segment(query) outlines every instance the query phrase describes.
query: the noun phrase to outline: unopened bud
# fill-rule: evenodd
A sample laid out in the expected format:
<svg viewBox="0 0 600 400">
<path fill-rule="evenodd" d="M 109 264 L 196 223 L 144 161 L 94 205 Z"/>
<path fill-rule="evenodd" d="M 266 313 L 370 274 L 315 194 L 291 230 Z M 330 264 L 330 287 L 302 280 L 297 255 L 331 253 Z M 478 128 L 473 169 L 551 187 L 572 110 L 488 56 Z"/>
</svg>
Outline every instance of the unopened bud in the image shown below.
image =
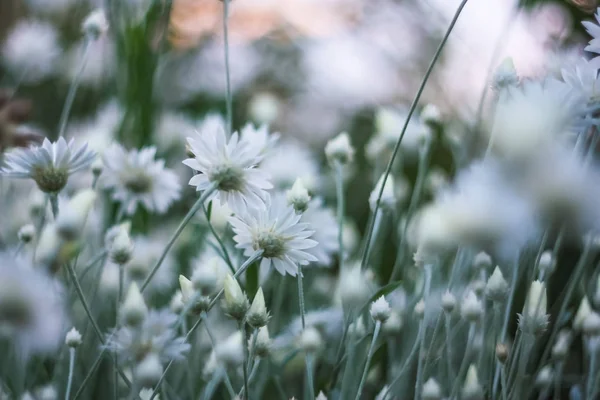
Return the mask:
<svg viewBox="0 0 600 400">
<path fill-rule="evenodd" d="M 101 9 L 96 9 L 89 14 L 84 21 L 82 25 L 82 30 L 85 34 L 90 36 L 95 39 L 108 31 L 109 26 L 104 11 Z"/>
<path fill-rule="evenodd" d="M 565 359 L 567 355 L 571 340 L 571 333 L 567 330 L 563 330 L 559 332 L 559 333 L 556 341 L 552 348 L 552 357 L 556 360 L 560 361 Z"/>
<path fill-rule="evenodd" d="M 115 263 L 119 265 L 123 265 L 130 261 L 133 252 L 134 246 L 126 229 L 120 229 L 117 234 L 112 243 L 112 246 L 110 246 L 109 255 L 111 260 Z"/>
<path fill-rule="evenodd" d="M 162 376 L 163 372 L 163 368 L 162 364 L 158 355 L 152 352 L 148 354 L 139 362 L 135 368 L 135 379 L 138 384 L 143 387 L 154 387 L 159 380 Z"/>
<path fill-rule="evenodd" d="M 93 175 L 97 177 L 101 175 L 103 171 L 104 167 L 104 165 L 103 161 L 101 157 L 97 157 L 92 163 L 91 166 L 91 170 Z"/>
<path fill-rule="evenodd" d="M 306 328 L 301 334 L 299 342 L 299 346 L 307 353 L 313 353 L 319 351 L 323 345 L 321 335 L 317 329 L 311 326 Z"/>
<path fill-rule="evenodd" d="M 497 343 L 495 351 L 496 357 L 501 364 L 504 364 L 508 358 L 509 354 L 509 352 L 508 348 L 505 344 L 501 343 Z"/>
<path fill-rule="evenodd" d="M 554 271 L 555 265 L 555 261 L 554 259 L 551 251 L 545 251 L 541 254 L 538 265 L 540 272 L 542 276 L 546 276 L 550 274 Z"/>
<path fill-rule="evenodd" d="M 582 301 L 581 301 L 573 321 L 573 328 L 576 330 L 580 330 L 582 327 L 584 321 L 591 312 L 591 307 L 587 297 L 583 297 Z"/>
<path fill-rule="evenodd" d="M 422 392 L 422 400 L 442 400 L 442 391 L 440 386 L 437 381 L 433 378 L 429 378 L 423 385 Z"/>
<path fill-rule="evenodd" d="M 338 163 L 342 165 L 350 163 L 353 161 L 355 151 L 351 144 L 349 136 L 346 132 L 342 132 L 337 136 L 329 141 L 327 143 L 325 147 L 325 153 L 330 164 Z"/>
<path fill-rule="evenodd" d="M 441 120 L 441 115 L 440 111 L 436 105 L 432 104 L 427 104 L 422 110 L 420 116 L 422 121 L 427 124 L 439 124 Z"/>
<path fill-rule="evenodd" d="M 266 326 L 267 323 L 270 317 L 268 312 L 266 308 L 264 296 L 262 288 L 259 287 L 249 310 L 246 318 L 248 323 L 254 328 L 260 328 Z"/>
<path fill-rule="evenodd" d="M 267 326 L 264 326 L 260 328 L 259 327 L 255 343 L 254 352 L 258 357 L 266 357 L 269 355 L 271 348 L 271 341 L 268 330 Z M 252 351 L 253 339 L 251 338 L 249 341 L 249 347 L 251 353 Z"/>
<path fill-rule="evenodd" d="M 424 317 L 425 311 L 425 303 L 423 299 L 422 299 L 415 305 L 414 310 L 414 314 L 417 319 L 421 319 Z"/>
<path fill-rule="evenodd" d="M 472 363 L 469 367 L 465 381 L 462 391 L 462 398 L 466 400 L 483 400 L 483 389 L 479 382 L 478 377 L 476 366 Z"/>
<path fill-rule="evenodd" d="M 488 254 L 484 252 L 479 252 L 475 257 L 473 261 L 473 266 L 476 270 L 489 269 L 492 265 L 492 260 L 490 256 Z"/>
<path fill-rule="evenodd" d="M 66 334 L 65 343 L 68 347 L 75 348 L 79 346 L 82 342 L 82 337 L 78 330 L 74 327 Z"/>
<path fill-rule="evenodd" d="M 582 332 L 589 336 L 595 337 L 600 335 L 600 315 L 595 312 L 591 312 L 584 320 L 582 326 Z"/>
<path fill-rule="evenodd" d="M 228 274 L 225 279 L 224 284 L 224 298 L 223 306 L 226 313 L 233 318 L 240 321 L 244 318 L 249 307 L 249 302 L 246 296 L 243 292 L 236 279 L 230 274 Z"/>
<path fill-rule="evenodd" d="M 380 208 L 385 209 L 391 209 L 395 207 L 396 201 L 394 179 L 391 175 L 388 175 L 384 187 L 383 183 L 385 176 L 385 174 L 381 176 L 372 192 L 371 193 L 369 199 L 369 204 L 372 212 L 374 211 L 376 206 L 378 197 L 383 185 L 383 191 L 381 195 L 380 202 Z"/>
<path fill-rule="evenodd" d="M 553 372 L 550 366 L 546 366 L 541 369 L 536 378 L 535 383 L 538 386 L 543 387 L 547 387 L 552 384 L 553 380 Z"/>
<path fill-rule="evenodd" d="M 496 266 L 486 285 L 486 294 L 488 298 L 495 302 L 500 302 L 504 300 L 508 291 L 509 286 L 504 277 L 499 267 Z"/>
<path fill-rule="evenodd" d="M 481 301 L 477 297 L 473 291 L 469 291 L 463 300 L 460 310 L 462 317 L 468 321 L 473 322 L 478 320 L 481 316 L 483 312 L 483 307 Z"/>
<path fill-rule="evenodd" d="M 441 303 L 443 310 L 447 313 L 451 313 L 455 309 L 457 302 L 456 298 L 451 292 L 447 291 L 442 295 L 441 302 Z"/>
<path fill-rule="evenodd" d="M 297 178 L 291 189 L 286 192 L 287 200 L 288 204 L 291 205 L 298 214 L 303 213 L 308 207 L 311 198 L 308 192 L 301 179 Z"/>
<path fill-rule="evenodd" d="M 382 296 L 371 304 L 370 313 L 372 318 L 376 321 L 383 323 L 387 321 L 390 316 L 391 311 L 390 306 L 384 296 Z"/>
<path fill-rule="evenodd" d="M 21 242 L 25 244 L 29 243 L 34 239 L 36 230 L 34 225 L 32 224 L 26 224 L 19 229 L 18 233 L 18 237 Z"/>
<path fill-rule="evenodd" d="M 148 312 L 148 308 L 136 283 L 134 282 L 130 284 L 124 303 L 120 306 L 120 312 L 121 318 L 124 324 L 131 326 L 139 326 L 144 320 Z"/>
</svg>

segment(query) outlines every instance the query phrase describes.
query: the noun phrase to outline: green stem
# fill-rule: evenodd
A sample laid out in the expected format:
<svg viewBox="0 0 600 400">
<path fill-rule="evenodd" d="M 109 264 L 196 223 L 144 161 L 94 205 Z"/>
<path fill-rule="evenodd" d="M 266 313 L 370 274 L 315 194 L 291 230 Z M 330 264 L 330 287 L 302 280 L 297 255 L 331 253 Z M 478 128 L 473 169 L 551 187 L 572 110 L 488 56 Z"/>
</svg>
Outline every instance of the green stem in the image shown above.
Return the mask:
<svg viewBox="0 0 600 400">
<path fill-rule="evenodd" d="M 248 371 L 245 364 L 249 362 L 249 358 L 247 345 L 246 334 L 245 321 L 241 320 L 239 322 L 239 327 L 242 337 L 243 348 L 244 356 L 244 362 L 242 365 L 244 387 L 243 385 L 244 395 L 244 399 L 250 400 L 249 393 L 248 375 Z"/>
<path fill-rule="evenodd" d="M 562 381 L 563 363 L 562 361 L 559 361 L 556 366 L 555 371 L 554 381 L 554 385 L 553 400 L 559 400 L 560 396 L 561 386 Z"/>
<path fill-rule="evenodd" d="M 217 188 L 215 184 L 214 184 L 206 190 L 204 192 L 188 212 L 170 239 L 156 263 L 140 288 L 141 293 L 146 288 L 166 257 L 169 251 L 179 236 L 198 210 L 203 207 L 204 203 L 208 198 Z"/>
<path fill-rule="evenodd" d="M 65 395 L 65 400 L 69 400 L 71 391 L 74 372 L 75 356 L 75 348 L 70 346 L 69 351 L 69 368 L 67 384 Z"/>
<path fill-rule="evenodd" d="M 305 315 L 305 306 L 303 284 L 303 276 L 302 265 L 298 265 L 298 271 L 297 275 L 298 287 L 299 304 L 301 316 L 302 326 L 303 332 L 306 328 Z M 306 372 L 306 376 L 309 387 L 309 399 L 314 400 L 314 385 L 313 385 L 311 361 L 312 361 L 309 355 L 307 353 L 306 358 L 305 366 Z"/>
<path fill-rule="evenodd" d="M 476 322 L 471 322 L 469 328 L 466 350 L 463 358 L 461 364 L 457 378 L 453 386 L 450 397 L 452 399 L 456 398 L 458 392 L 463 381 L 469 365 L 469 361 L 471 357 L 472 345 L 474 338 L 476 326 Z"/>
<path fill-rule="evenodd" d="M 423 373 L 423 359 L 425 344 L 425 338 L 426 328 L 419 332 L 422 336 L 419 341 L 420 343 L 419 348 L 417 368 L 417 376 L 415 384 L 414 400 L 418 400 L 420 397 L 422 389 Z M 432 265 L 427 263 L 424 267 L 424 285 L 423 298 L 425 302 L 428 299 L 431 285 Z"/>
<path fill-rule="evenodd" d="M 344 261 L 343 231 L 345 206 L 344 191 L 343 166 L 341 163 L 337 162 L 335 163 L 336 175 L 337 211 L 338 229 L 338 241 L 339 261 L 339 265 L 341 271 L 343 269 Z"/>
<path fill-rule="evenodd" d="M 251 371 L 252 366 L 254 363 L 255 354 L 255 350 L 257 339 L 258 333 L 258 329 L 254 329 L 254 330 L 251 336 L 251 344 L 250 353 L 246 367 L 248 371 Z"/>
<path fill-rule="evenodd" d="M 364 368 L 360 381 L 357 393 L 356 392 L 355 400 L 360 400 L 360 398 L 364 384 L 365 383 L 368 370 L 370 364 L 374 353 L 375 348 L 375 344 L 378 338 L 380 332 L 381 326 L 381 321 L 377 320 L 375 326 L 373 336 L 370 346 L 368 351 L 367 358 Z"/>
<path fill-rule="evenodd" d="M 214 228 L 210 220 L 210 217 L 207 210 L 203 204 L 203 211 L 207 220 L 208 226 L 211 233 L 218 243 L 220 247 L 224 257 L 224 259 L 228 266 L 232 274 L 236 272 L 232 262 L 229 254 L 227 249 L 225 245 Z"/>
<path fill-rule="evenodd" d="M 232 97 L 230 77 L 229 47 L 229 35 L 228 31 L 229 9 L 229 0 L 223 0 L 223 24 L 224 46 L 225 67 L 226 85 L 226 102 L 227 134 L 231 136 L 232 130 L 232 111 L 233 107 L 232 102 Z"/>
<path fill-rule="evenodd" d="M 376 215 L 380 206 L 380 202 L 387 179 L 391 171 L 394 162 L 400 147 L 400 145 L 405 134 L 412 116 L 418 104 L 427 82 L 433 69 L 436 64 L 447 41 L 449 36 L 453 29 L 462 11 L 468 0 L 462 0 L 447 30 L 430 63 L 409 110 L 400 135 L 396 143 L 391 157 L 387 165 L 377 199 L 374 212 Z M 367 247 L 365 248 L 361 262 L 361 266 L 364 268 L 373 230 L 374 225 L 372 222 L 367 231 L 367 240 L 366 238 Z"/>
<path fill-rule="evenodd" d="M 454 377 L 452 366 L 451 340 L 450 333 L 451 335 L 451 317 L 450 313 L 444 313 L 445 325 L 445 335 L 446 359 L 446 363 L 448 383 L 448 387 L 450 387 L 455 378 Z"/>
<path fill-rule="evenodd" d="M 502 400 L 509 400 L 507 392 L 508 383 L 506 377 L 506 373 L 505 366 L 501 365 L 499 369 L 500 369 L 501 388 Z"/>
<path fill-rule="evenodd" d="M 589 370 L 587 375 L 586 384 L 586 399 L 594 399 L 595 389 L 595 384 L 597 373 L 598 356 L 598 352 L 594 345 L 588 347 L 592 349 L 592 353 L 590 357 L 589 366 Z"/>
<path fill-rule="evenodd" d="M 55 221 L 59 214 L 58 195 L 56 194 L 51 194 L 50 193 L 49 198 L 54 219 Z"/>
<path fill-rule="evenodd" d="M 84 51 L 78 71 L 70 85 L 66 100 L 61 114 L 58 133 L 60 138 L 64 136 L 64 135 L 69 116 L 81 78 L 83 72 L 85 68 L 90 51 L 92 42 L 89 38 L 85 38 Z"/>
</svg>

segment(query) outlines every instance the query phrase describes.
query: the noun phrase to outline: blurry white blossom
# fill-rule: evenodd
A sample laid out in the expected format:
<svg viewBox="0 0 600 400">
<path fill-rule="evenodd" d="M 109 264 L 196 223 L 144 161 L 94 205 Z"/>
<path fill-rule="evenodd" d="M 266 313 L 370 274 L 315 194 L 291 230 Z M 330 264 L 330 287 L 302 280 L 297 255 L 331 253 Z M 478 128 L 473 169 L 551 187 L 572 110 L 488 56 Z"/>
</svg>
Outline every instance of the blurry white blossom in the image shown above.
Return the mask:
<svg viewBox="0 0 600 400">
<path fill-rule="evenodd" d="M 62 62 L 62 74 L 67 82 L 71 82 L 78 76 L 79 81 L 82 85 L 97 89 L 101 89 L 114 78 L 116 71 L 116 51 L 114 43 L 106 35 L 97 40 L 88 42 L 83 40 L 73 45 L 67 52 Z M 85 62 L 82 68 L 82 63 L 83 57 L 86 52 L 86 46 L 90 47 L 87 51 Z"/>
<path fill-rule="evenodd" d="M 320 175 L 318 165 L 314 156 L 309 149 L 299 142 L 293 141 L 282 141 L 277 144 L 272 152 L 262 161 L 261 166 L 270 176 L 274 187 L 280 189 L 286 189 L 292 186 L 297 178 L 301 178 L 304 184 L 310 192 L 316 190 L 318 185 L 318 180 Z"/>
<path fill-rule="evenodd" d="M 307 251 L 316 257 L 318 265 L 326 266 L 330 266 L 332 262 L 332 258 L 333 254 L 337 253 L 339 249 L 338 236 L 339 227 L 333 210 L 325 206 L 321 198 L 314 198 L 309 202 L 308 207 L 302 215 L 301 221 L 309 224 L 310 229 L 315 230 L 311 238 L 315 240 L 318 244 L 314 247 Z"/>
<path fill-rule="evenodd" d="M 8 36 L 2 47 L 3 64 L 10 70 L 16 78 L 28 83 L 36 83 L 47 78 L 55 73 L 58 66 L 60 56 L 62 51 L 60 47 L 58 34 L 54 26 L 47 22 L 36 20 L 24 20 L 16 25 Z"/>
<path fill-rule="evenodd" d="M 133 215 L 140 204 L 148 211 L 162 214 L 166 212 L 170 205 L 180 197 L 181 186 L 178 182 L 177 177 L 172 171 L 166 168 L 164 160 L 155 160 L 156 147 L 147 147 L 140 150 L 135 149 L 128 151 L 118 144 L 114 144 L 104 152 L 103 158 L 105 167 L 101 179 L 103 187 L 112 190 L 112 198 L 121 203 L 122 211 L 128 215 Z"/>
</svg>

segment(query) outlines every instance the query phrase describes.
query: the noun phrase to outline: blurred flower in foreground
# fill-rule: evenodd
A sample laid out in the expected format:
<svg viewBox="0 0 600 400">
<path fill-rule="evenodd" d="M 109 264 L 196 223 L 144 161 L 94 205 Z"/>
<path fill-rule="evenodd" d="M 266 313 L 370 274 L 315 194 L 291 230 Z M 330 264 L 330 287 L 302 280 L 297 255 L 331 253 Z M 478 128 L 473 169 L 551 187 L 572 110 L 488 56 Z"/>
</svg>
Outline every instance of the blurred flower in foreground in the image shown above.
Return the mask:
<svg viewBox="0 0 600 400">
<path fill-rule="evenodd" d="M 103 157 L 105 168 L 101 176 L 101 180 L 104 187 L 113 190 L 112 198 L 121 203 L 122 211 L 128 215 L 133 215 L 140 204 L 144 206 L 146 210 L 161 214 L 167 211 L 170 205 L 180 197 L 180 185 L 177 181 L 177 176 L 169 169 L 165 168 L 163 160 L 155 160 L 156 147 L 149 147 L 138 150 L 132 150 L 128 152 L 118 144 L 114 144 L 105 151 Z"/>
<path fill-rule="evenodd" d="M 312 261 L 317 261 L 316 257 L 310 254 L 310 249 L 315 247 L 318 243 L 310 238 L 314 231 L 309 229 L 309 224 L 300 222 L 301 216 L 297 214 L 293 208 L 287 204 L 285 197 L 279 196 L 268 200 L 262 207 L 255 209 L 248 209 L 229 219 L 235 233 L 234 239 L 237 243 L 236 247 L 244 249 L 244 255 L 249 256 L 258 250 L 263 250 L 261 265 L 261 269 L 268 269 L 271 265 L 283 275 L 288 274 L 295 276 L 298 270 L 298 264 L 305 265 Z"/>
<path fill-rule="evenodd" d="M 23 260 L 13 258 L 3 251 L 0 255 L 0 335 L 12 337 L 21 355 L 27 357 L 33 353 L 46 353 L 54 351 L 63 341 L 67 321 L 62 302 L 62 295 L 60 284 L 54 281 L 39 270 L 35 269 L 30 265 L 26 265 Z"/>
<path fill-rule="evenodd" d="M 96 156 L 95 152 L 88 150 L 86 143 L 75 149 L 73 138 L 67 143 L 63 137 L 52 143 L 46 138 L 40 147 L 31 147 L 27 149 L 16 149 L 6 155 L 4 169 L 0 170 L 0 174 L 17 178 L 32 178 L 44 193 L 59 193 L 65 186 L 71 174 L 89 167 Z"/>
<path fill-rule="evenodd" d="M 5 42 L 2 49 L 3 63 L 12 72 L 16 79 L 26 83 L 36 83 L 46 78 L 55 73 L 59 60 L 62 51 L 59 45 L 59 41 L 58 34 L 53 26 L 49 23 L 36 20 L 26 20 L 19 23 L 11 32 Z"/>
</svg>

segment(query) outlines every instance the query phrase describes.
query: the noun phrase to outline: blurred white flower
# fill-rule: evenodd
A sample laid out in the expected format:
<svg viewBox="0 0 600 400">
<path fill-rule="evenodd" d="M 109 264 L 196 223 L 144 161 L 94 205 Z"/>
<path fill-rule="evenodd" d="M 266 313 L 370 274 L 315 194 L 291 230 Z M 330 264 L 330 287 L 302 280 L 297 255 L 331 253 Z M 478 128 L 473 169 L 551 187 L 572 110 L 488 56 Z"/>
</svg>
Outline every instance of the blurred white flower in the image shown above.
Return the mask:
<svg viewBox="0 0 600 400">
<path fill-rule="evenodd" d="M 347 132 L 343 132 L 328 141 L 325 147 L 325 153 L 329 162 L 332 164 L 338 162 L 343 165 L 344 164 L 351 163 L 353 160 L 355 151 L 351 144 L 349 136 Z"/>
<path fill-rule="evenodd" d="M 596 100 L 600 92 L 600 82 L 598 78 L 598 67 L 591 62 L 582 57 L 575 62 L 567 64 L 561 71 L 563 80 L 575 91 L 588 101 L 592 100 Z"/>
<path fill-rule="evenodd" d="M 308 191 L 299 177 L 294 183 L 292 187 L 286 193 L 287 203 L 293 207 L 298 214 L 305 212 L 309 205 L 311 198 Z"/>
<path fill-rule="evenodd" d="M 394 182 L 394 178 L 391 174 L 387 176 L 384 187 L 383 183 L 385 176 L 385 172 L 379 179 L 377 183 L 371 193 L 369 197 L 369 205 L 372 211 L 374 212 L 377 205 L 377 201 L 379 198 L 379 209 L 393 210 L 396 204 L 395 187 Z M 381 198 L 378 196 L 381 190 Z M 383 192 L 382 190 L 383 185 Z"/>
<path fill-rule="evenodd" d="M 359 264 L 343 269 L 340 274 L 337 290 L 343 307 L 349 310 L 353 310 L 364 305 L 373 291 L 374 285 L 369 276 L 368 272 L 362 270 Z"/>
<path fill-rule="evenodd" d="M 25 149 L 15 149 L 5 155 L 5 167 L 0 170 L 0 174 L 17 178 L 32 178 L 44 193 L 58 193 L 65 187 L 70 175 L 90 166 L 97 153 L 87 149 L 87 143 L 75 148 L 73 138 L 68 142 L 62 137 L 54 143 L 45 138 L 42 146 Z"/>
<path fill-rule="evenodd" d="M 66 315 L 63 304 L 63 293 L 60 283 L 52 279 L 41 271 L 27 264 L 24 259 L 16 259 L 5 252 L 0 252 L 0 335 L 11 338 L 19 352 L 26 358 L 35 353 L 50 353 L 56 350 L 63 342 L 67 324 Z"/>
<path fill-rule="evenodd" d="M 497 90 L 515 86 L 519 83 L 519 78 L 512 58 L 506 57 L 502 62 L 495 70 L 492 83 L 492 87 Z"/>
<path fill-rule="evenodd" d="M 236 212 L 241 211 L 249 207 L 261 207 L 267 194 L 266 190 L 272 187 L 268 180 L 268 175 L 257 165 L 263 157 L 262 149 L 251 147 L 245 139 L 240 140 L 237 131 L 228 139 L 222 126 L 212 123 L 208 125 L 205 124 L 194 138 L 189 137 L 188 142 L 194 157 L 186 159 L 182 163 L 199 172 L 189 180 L 189 184 L 196 187 L 196 191 L 204 191 L 216 184 L 216 191 L 206 200 L 217 199 L 222 203 L 226 203 Z"/>
<path fill-rule="evenodd" d="M 72 5 L 78 2 L 78 0 L 25 0 L 25 2 L 31 10 L 37 13 L 44 14 L 55 15 L 59 15 L 63 14 L 70 9 Z"/>
<path fill-rule="evenodd" d="M 120 145 L 115 143 L 104 152 L 103 157 L 105 167 L 100 179 L 103 187 L 112 190 L 112 198 L 120 203 L 124 214 L 133 215 L 140 204 L 147 210 L 161 214 L 165 213 L 171 204 L 179 198 L 181 187 L 177 180 L 177 176 L 169 169 L 165 168 L 163 160 L 155 160 L 156 147 L 147 147 L 140 150 L 133 149 L 128 152 Z"/>
<path fill-rule="evenodd" d="M 585 28 L 592 38 L 589 42 L 588 47 L 587 45 L 584 50 L 595 53 L 600 53 L 600 26 L 592 22 L 586 21 L 581 22 Z M 594 16 L 599 25 L 600 23 L 600 8 Z"/>
<path fill-rule="evenodd" d="M 172 360 L 181 360 L 190 348 L 190 344 L 186 343 L 185 339 L 179 336 L 174 328 L 178 319 L 177 315 L 166 309 L 162 310 L 150 310 L 148 314 L 139 327 L 124 326 L 113 330 L 106 335 L 107 339 L 106 348 L 117 353 L 119 362 L 125 364 L 142 359 L 146 355 L 152 353 L 158 355 L 162 362 L 168 362 Z"/>
<path fill-rule="evenodd" d="M 160 116 L 157 122 L 154 132 L 154 139 L 158 148 L 164 151 L 177 151 L 176 154 L 184 154 L 185 146 L 187 137 L 192 136 L 195 132 L 195 125 L 193 120 L 186 115 L 182 113 L 174 111 L 165 111 Z"/>
<path fill-rule="evenodd" d="M 371 317 L 376 321 L 386 322 L 390 316 L 391 311 L 390 306 L 384 296 L 381 296 L 375 301 L 371 303 L 370 312 Z"/>
<path fill-rule="evenodd" d="M 248 111 L 251 119 L 260 124 L 271 124 L 276 120 L 281 113 L 282 105 L 280 101 L 275 95 L 268 92 L 260 92 L 253 95 L 249 102 Z"/>
<path fill-rule="evenodd" d="M 85 19 L 82 24 L 82 32 L 90 35 L 95 39 L 107 32 L 109 28 L 109 25 L 104 11 L 102 8 L 98 8 L 89 13 Z"/>
<path fill-rule="evenodd" d="M 102 36 L 98 40 L 92 41 L 86 44 L 85 40 L 80 41 L 72 46 L 68 51 L 62 61 L 62 75 L 66 81 L 71 82 L 78 76 L 80 84 L 97 89 L 101 89 L 114 77 L 116 70 L 116 51 L 114 43 L 106 36 Z M 87 51 L 85 63 L 82 70 L 82 60 L 85 52 L 86 46 L 91 46 Z"/>
<path fill-rule="evenodd" d="M 60 47 L 58 34 L 54 26 L 47 22 L 36 20 L 26 20 L 17 24 L 9 34 L 2 48 L 3 64 L 19 79 L 26 83 L 36 83 L 47 78 L 56 72 L 61 54 L 62 50 Z"/>
<path fill-rule="evenodd" d="M 267 203 L 256 209 L 249 208 L 229 219 L 235 234 L 234 239 L 237 243 L 236 247 L 244 249 L 244 255 L 249 256 L 258 250 L 262 250 L 261 269 L 268 269 L 271 265 L 283 275 L 288 274 L 295 276 L 298 270 L 298 264 L 305 265 L 312 261 L 317 261 L 316 257 L 309 253 L 310 249 L 315 247 L 318 243 L 310 238 L 314 232 L 310 228 L 308 223 L 300 222 L 301 216 L 296 213 L 293 207 L 289 206 L 283 196 L 278 196 L 272 199 L 267 199 Z"/>
<path fill-rule="evenodd" d="M 250 123 L 248 123 L 240 130 L 241 137 L 240 141 L 247 143 L 251 153 L 259 155 L 257 157 L 265 156 L 268 152 L 274 148 L 280 136 L 279 133 L 270 133 L 267 125 L 264 124 L 257 127 Z"/>
<path fill-rule="evenodd" d="M 300 178 L 309 191 L 312 192 L 317 189 L 318 179 L 320 175 L 318 165 L 310 149 L 298 142 L 294 141 L 281 141 L 267 157 L 262 161 L 261 166 L 270 176 L 273 184 L 275 188 L 284 190 L 292 186 L 296 179 Z"/>
<path fill-rule="evenodd" d="M 332 261 L 332 255 L 338 252 L 339 248 L 338 243 L 338 233 L 339 227 L 333 210 L 324 206 L 321 198 L 314 198 L 309 202 L 307 210 L 302 215 L 301 221 L 309 224 L 310 229 L 315 230 L 311 238 L 315 240 L 318 244 L 314 247 L 307 251 L 316 257 L 318 265 L 326 266 L 330 266 Z"/>
<path fill-rule="evenodd" d="M 575 118 L 581 111 L 582 102 L 580 96 L 573 93 L 567 84 L 553 79 L 548 79 L 544 81 L 527 81 L 517 88 L 511 88 L 504 92 L 497 103 L 490 136 L 491 148 L 503 156 L 516 159 L 526 158 L 534 154 L 557 138 L 568 133 L 570 128 L 575 124 Z"/>
</svg>

